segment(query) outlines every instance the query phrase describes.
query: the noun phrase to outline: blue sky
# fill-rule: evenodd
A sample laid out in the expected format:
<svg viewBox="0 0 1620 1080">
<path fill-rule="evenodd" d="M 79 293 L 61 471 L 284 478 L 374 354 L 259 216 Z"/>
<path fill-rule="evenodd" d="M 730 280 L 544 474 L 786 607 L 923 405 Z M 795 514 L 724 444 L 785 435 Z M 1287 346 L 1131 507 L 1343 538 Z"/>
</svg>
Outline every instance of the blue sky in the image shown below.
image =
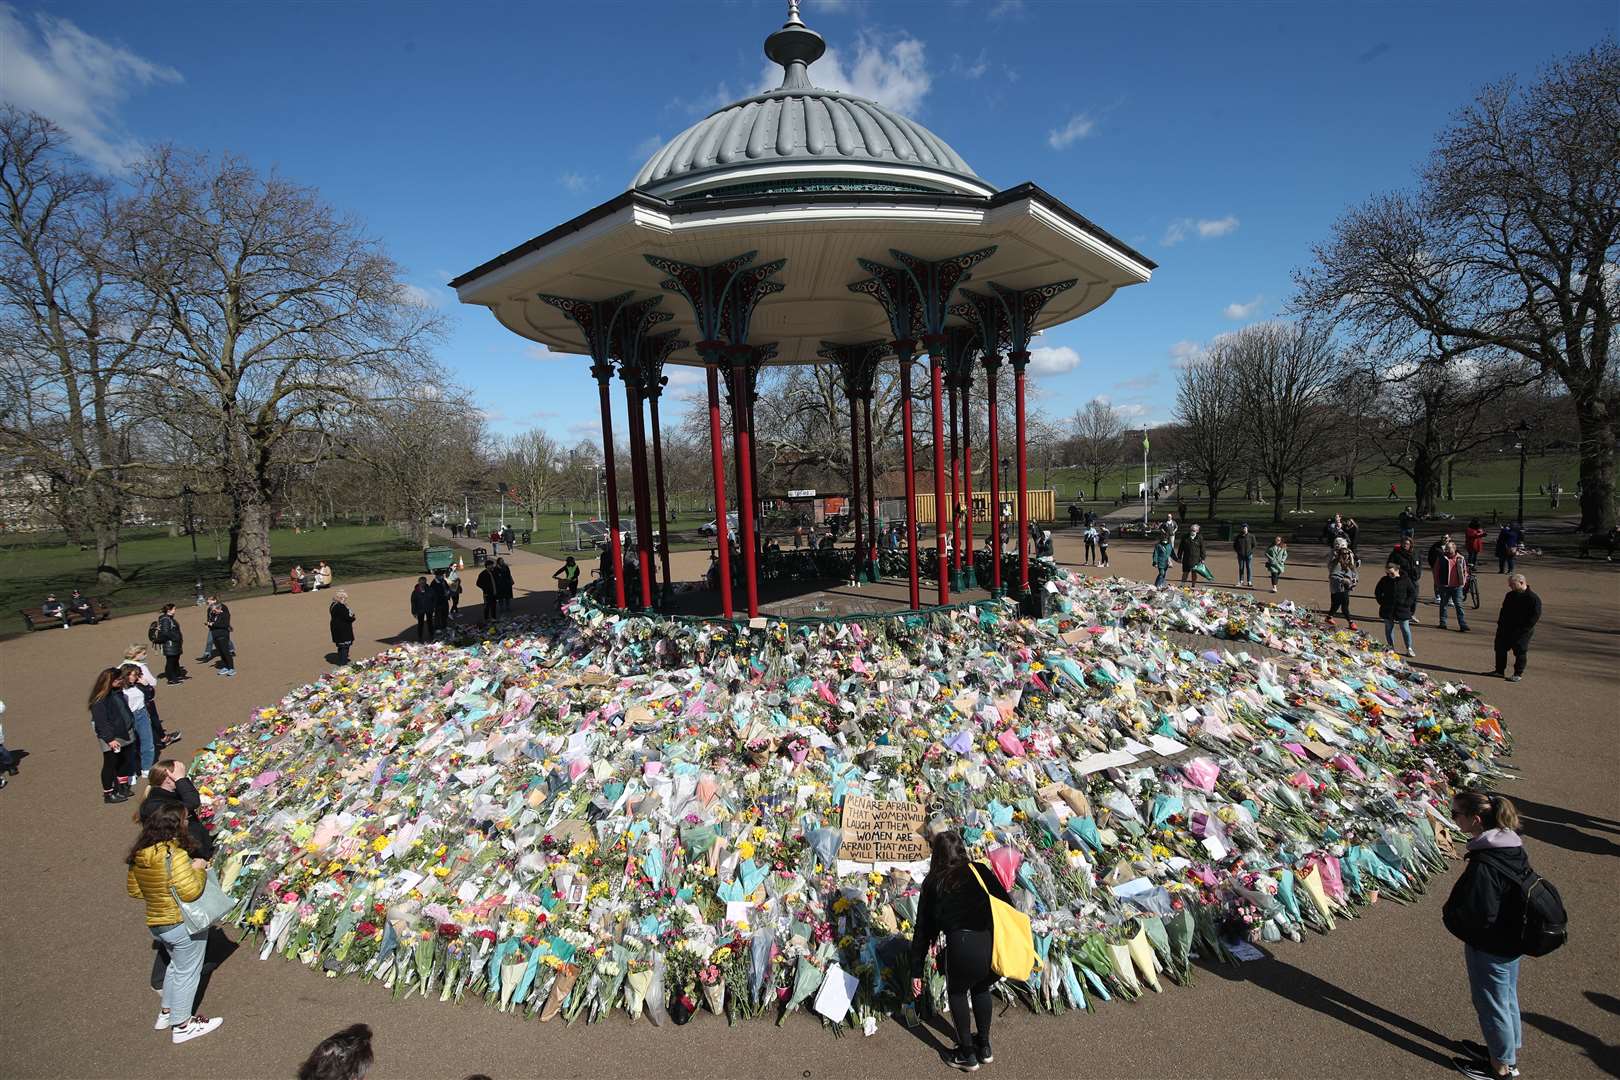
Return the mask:
<svg viewBox="0 0 1620 1080">
<path fill-rule="evenodd" d="M 1542 63 L 1617 32 L 1614 0 L 1520 3 L 1118 3 L 805 0 L 805 17 L 834 50 L 810 70 L 815 82 L 864 93 L 914 117 L 950 142 L 982 177 L 1002 187 L 1033 180 L 1160 263 L 1152 283 L 1123 291 L 1096 313 L 1045 335 L 1039 407 L 1058 418 L 1100 395 L 1149 422 L 1169 417 L 1177 358 L 1217 334 L 1278 313 L 1290 293 L 1290 274 L 1348 204 L 1409 182 L 1439 127 L 1483 83 L 1513 74 L 1531 78 Z M 594 391 L 579 361 L 539 357 L 480 309 L 458 307 L 444 281 L 620 192 L 652 149 L 715 108 L 755 90 L 767 75 L 760 44 L 785 16 L 781 0 L 685 3 L 106 3 L 0 4 L 0 97 L 45 113 L 69 129 L 83 153 L 110 170 L 155 141 L 235 153 L 319 189 L 328 201 L 363 218 L 452 325 L 440 357 L 475 394 L 499 433 L 538 425 L 569 441 L 594 432 Z"/>
</svg>

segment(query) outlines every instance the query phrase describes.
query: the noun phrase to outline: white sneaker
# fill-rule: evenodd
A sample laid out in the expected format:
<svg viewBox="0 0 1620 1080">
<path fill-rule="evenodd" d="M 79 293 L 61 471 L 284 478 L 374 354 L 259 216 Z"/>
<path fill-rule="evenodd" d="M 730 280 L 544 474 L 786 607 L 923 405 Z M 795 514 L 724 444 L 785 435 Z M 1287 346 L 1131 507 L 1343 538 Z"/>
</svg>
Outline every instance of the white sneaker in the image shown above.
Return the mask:
<svg viewBox="0 0 1620 1080">
<path fill-rule="evenodd" d="M 160 1031 L 169 1029 L 175 1026 L 172 1010 L 164 1009 L 159 1012 L 153 1029 Z"/>
<path fill-rule="evenodd" d="M 220 1017 L 208 1018 L 195 1013 L 190 1019 L 173 1027 L 171 1034 L 173 1043 L 179 1044 L 207 1034 L 216 1029 L 223 1021 Z"/>
</svg>

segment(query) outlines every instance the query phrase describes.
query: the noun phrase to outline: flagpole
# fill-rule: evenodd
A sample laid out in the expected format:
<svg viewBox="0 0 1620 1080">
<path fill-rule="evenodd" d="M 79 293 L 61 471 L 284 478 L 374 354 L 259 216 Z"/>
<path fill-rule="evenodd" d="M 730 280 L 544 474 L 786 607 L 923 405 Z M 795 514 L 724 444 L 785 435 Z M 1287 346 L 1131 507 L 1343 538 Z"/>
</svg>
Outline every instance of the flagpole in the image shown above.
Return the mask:
<svg viewBox="0 0 1620 1080">
<path fill-rule="evenodd" d="M 1143 437 L 1143 483 L 1142 487 L 1143 501 L 1143 528 L 1145 533 L 1148 527 L 1150 514 L 1149 503 L 1149 439 L 1148 430 L 1145 426 Z"/>
</svg>

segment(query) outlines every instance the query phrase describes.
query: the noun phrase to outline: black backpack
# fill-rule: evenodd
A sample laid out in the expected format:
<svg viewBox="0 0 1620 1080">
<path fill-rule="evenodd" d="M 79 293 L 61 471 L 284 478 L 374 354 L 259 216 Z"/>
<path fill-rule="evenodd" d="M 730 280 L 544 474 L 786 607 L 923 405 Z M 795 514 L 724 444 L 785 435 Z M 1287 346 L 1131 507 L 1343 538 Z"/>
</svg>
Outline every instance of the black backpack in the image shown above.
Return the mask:
<svg viewBox="0 0 1620 1080">
<path fill-rule="evenodd" d="M 149 643 L 157 644 L 161 642 L 160 629 L 160 622 L 154 619 L 149 625 L 147 634 Z"/>
<path fill-rule="evenodd" d="M 1490 857 L 1487 861 L 1512 887 L 1504 896 L 1498 925 L 1506 944 L 1514 944 L 1518 953 L 1533 957 L 1545 956 L 1563 946 L 1568 940 L 1567 913 L 1558 890 L 1552 883 L 1529 867 L 1521 874 Z"/>
</svg>

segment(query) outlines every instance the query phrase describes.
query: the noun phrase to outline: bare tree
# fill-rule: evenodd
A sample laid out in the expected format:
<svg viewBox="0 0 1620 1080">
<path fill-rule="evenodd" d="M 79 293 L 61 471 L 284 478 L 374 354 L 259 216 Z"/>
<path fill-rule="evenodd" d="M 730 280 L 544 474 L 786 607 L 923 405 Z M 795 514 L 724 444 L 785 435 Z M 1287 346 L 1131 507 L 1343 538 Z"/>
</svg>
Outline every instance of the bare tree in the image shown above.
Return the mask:
<svg viewBox="0 0 1620 1080">
<path fill-rule="evenodd" d="M 1098 500 L 1101 480 L 1121 463 L 1124 454 L 1123 437 L 1125 427 L 1123 419 L 1112 405 L 1103 399 L 1093 399 L 1072 416 L 1069 426 L 1069 432 L 1082 473 L 1093 485 L 1093 501 Z"/>
<path fill-rule="evenodd" d="M 1190 478 L 1202 484 L 1207 492 L 1207 517 L 1214 518 L 1219 495 L 1244 472 L 1243 441 L 1239 423 L 1237 381 L 1231 369 L 1205 358 L 1182 369 L 1179 374 L 1175 415 L 1177 423 L 1172 444 L 1175 453 Z"/>
<path fill-rule="evenodd" d="M 139 400 L 129 392 L 129 374 L 149 318 L 107 274 L 103 256 L 113 211 L 111 184 L 81 168 L 65 149 L 66 133 L 44 118 L 5 106 L 0 113 L 0 382 L 0 450 L 23 464 L 29 473 L 48 477 L 67 525 L 81 525 L 95 537 L 98 574 L 105 583 L 119 580 L 119 537 L 129 489 L 138 476 L 134 440 Z"/>
<path fill-rule="evenodd" d="M 1430 337 L 1433 356 L 1447 358 L 1475 351 L 1507 350 L 1537 365 L 1566 386 L 1580 427 L 1581 527 L 1592 531 L 1616 524 L 1615 457 L 1620 392 L 1611 365 L 1620 300 L 1620 174 L 1620 45 L 1611 39 L 1553 65 L 1523 91 L 1510 80 L 1486 87 L 1441 135 L 1415 195 L 1384 195 L 1350 211 L 1336 224 L 1332 238 L 1315 249 L 1315 266 L 1297 275 L 1300 302 L 1308 309 L 1345 315 L 1370 345 L 1403 344 L 1416 333 Z"/>
<path fill-rule="evenodd" d="M 545 500 L 562 490 L 564 454 L 558 443 L 542 430 L 530 428 L 507 441 L 502 457 L 502 473 L 515 492 L 527 503 L 531 516 L 531 530 L 539 530 L 538 518 Z"/>
<path fill-rule="evenodd" d="M 1339 358 L 1328 331 L 1309 322 L 1257 324 L 1218 338 L 1211 346 L 1209 363 L 1231 373 L 1236 409 L 1236 424 L 1241 434 L 1245 462 L 1271 487 L 1273 522 L 1283 521 L 1283 502 L 1288 481 L 1306 471 L 1307 464 L 1326 460 L 1323 444 L 1334 429 L 1326 405 L 1338 374 Z"/>
<path fill-rule="evenodd" d="M 429 539 L 428 526 L 434 511 L 452 501 L 480 471 L 485 454 L 482 414 L 464 394 L 425 392 L 384 395 L 354 413 L 342 437 L 345 453 L 368 466 L 375 480 L 375 495 L 405 524 L 411 539 L 426 548 Z"/>
<path fill-rule="evenodd" d="M 115 257 L 118 272 L 156 312 L 155 326 L 144 342 L 149 355 L 147 385 L 169 408 L 206 418 L 206 452 L 216 463 L 217 487 L 230 499 L 232 577 L 240 587 L 269 584 L 269 532 L 279 464 L 299 455 L 294 434 L 333 428 L 380 386 L 408 385 L 434 376 L 424 357 L 440 325 L 431 312 L 410 299 L 400 282 L 397 267 L 355 222 L 341 218 L 312 192 L 229 157 L 216 163 L 164 149 L 140 165 L 137 190 L 122 213 Z"/>
</svg>

